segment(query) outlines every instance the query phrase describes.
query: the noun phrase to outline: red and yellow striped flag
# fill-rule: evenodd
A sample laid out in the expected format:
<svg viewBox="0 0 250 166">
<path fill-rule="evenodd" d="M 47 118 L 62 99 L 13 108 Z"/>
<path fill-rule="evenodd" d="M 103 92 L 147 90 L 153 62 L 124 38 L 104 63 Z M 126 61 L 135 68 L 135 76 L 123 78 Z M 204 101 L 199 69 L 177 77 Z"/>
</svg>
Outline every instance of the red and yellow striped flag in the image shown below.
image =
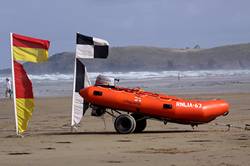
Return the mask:
<svg viewBox="0 0 250 166">
<path fill-rule="evenodd" d="M 34 38 L 29 37 L 13 33 L 12 36 L 12 48 L 14 59 L 15 60 L 25 61 L 30 62 L 35 62 L 35 63 L 47 61 L 48 59 L 48 51 L 50 43 L 48 40 L 45 40 Z"/>
<path fill-rule="evenodd" d="M 16 109 L 18 125 L 18 131 L 19 133 L 23 133 L 27 128 L 29 119 L 31 118 L 34 107 L 34 100 L 32 88 L 32 83 L 28 77 L 22 65 L 19 63 L 15 61 L 14 62 L 14 67 L 15 79 L 15 83 L 16 103 Z"/>
<path fill-rule="evenodd" d="M 13 79 L 14 84 L 13 88 L 14 92 L 15 109 L 16 119 L 16 124 L 17 134 L 22 133 L 27 129 L 29 119 L 31 118 L 34 108 L 34 100 L 32 88 L 32 83 L 28 77 L 22 65 L 16 61 L 36 62 L 35 63 L 47 61 L 48 59 L 48 51 L 50 43 L 48 40 L 44 40 L 25 36 L 13 33 L 11 35 L 11 45 L 13 62 L 12 65 L 14 80 Z"/>
</svg>

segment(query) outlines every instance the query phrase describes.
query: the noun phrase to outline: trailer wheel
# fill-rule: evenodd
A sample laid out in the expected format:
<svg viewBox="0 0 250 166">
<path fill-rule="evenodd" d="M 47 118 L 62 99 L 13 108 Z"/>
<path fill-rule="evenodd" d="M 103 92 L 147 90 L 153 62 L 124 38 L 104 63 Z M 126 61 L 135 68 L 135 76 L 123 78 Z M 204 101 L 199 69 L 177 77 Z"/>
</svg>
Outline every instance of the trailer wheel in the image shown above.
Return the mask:
<svg viewBox="0 0 250 166">
<path fill-rule="evenodd" d="M 140 114 L 135 113 L 131 114 L 132 118 L 133 116 L 136 122 L 136 127 L 134 131 L 134 133 L 140 133 L 146 128 L 147 124 L 147 120 L 143 118 L 145 117 L 144 116 Z"/>
<path fill-rule="evenodd" d="M 116 117 L 114 124 L 115 129 L 118 133 L 123 134 L 128 134 L 134 132 L 134 131 L 136 127 L 136 122 L 134 118 L 131 115 L 127 114 L 120 114 L 120 115 Z"/>
</svg>

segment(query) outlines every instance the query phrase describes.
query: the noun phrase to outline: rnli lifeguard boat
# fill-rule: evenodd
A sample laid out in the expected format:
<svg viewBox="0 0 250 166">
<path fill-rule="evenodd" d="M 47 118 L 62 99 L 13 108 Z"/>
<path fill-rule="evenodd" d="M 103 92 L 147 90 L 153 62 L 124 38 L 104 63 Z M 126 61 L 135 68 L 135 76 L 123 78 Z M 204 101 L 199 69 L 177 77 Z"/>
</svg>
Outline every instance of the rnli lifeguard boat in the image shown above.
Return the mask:
<svg viewBox="0 0 250 166">
<path fill-rule="evenodd" d="M 134 88 L 134 89 L 115 86 L 116 80 L 103 76 L 98 76 L 94 86 L 90 86 L 81 90 L 80 94 L 84 99 L 86 104 L 92 108 L 92 116 L 100 116 L 107 113 L 114 117 L 115 117 L 114 127 L 118 133 L 123 133 L 142 132 L 146 127 L 147 123 L 147 119 L 155 119 L 163 121 L 165 123 L 169 122 L 192 125 L 192 127 L 197 125 L 207 123 L 215 119 L 219 116 L 226 116 L 229 112 L 229 105 L 226 101 L 217 99 L 205 101 L 193 100 L 186 100 L 176 97 L 163 94 L 159 94 L 145 91 L 139 88 Z"/>
</svg>

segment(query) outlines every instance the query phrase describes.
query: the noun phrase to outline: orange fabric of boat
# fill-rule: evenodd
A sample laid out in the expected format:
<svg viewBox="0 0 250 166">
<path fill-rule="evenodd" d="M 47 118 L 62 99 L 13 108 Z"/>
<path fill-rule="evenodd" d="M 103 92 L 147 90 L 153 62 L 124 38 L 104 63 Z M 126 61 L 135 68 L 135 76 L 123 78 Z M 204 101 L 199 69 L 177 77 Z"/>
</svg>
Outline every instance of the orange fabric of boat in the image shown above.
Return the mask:
<svg viewBox="0 0 250 166">
<path fill-rule="evenodd" d="M 148 92 L 125 88 L 117 87 L 119 88 L 111 88 L 95 86 L 91 86 L 80 91 L 81 96 L 85 98 L 90 103 L 114 109 L 132 112 L 139 112 L 143 114 L 155 117 L 159 117 L 169 119 L 175 121 L 179 121 L 185 123 L 189 123 L 194 122 L 201 123 L 208 122 L 212 120 L 218 116 L 222 115 L 226 112 L 228 112 L 229 106 L 225 101 L 221 100 L 200 101 L 192 100 L 186 100 L 178 98 L 174 96 L 170 96 Z M 95 95 L 95 92 L 100 92 L 98 93 L 102 95 Z"/>
</svg>

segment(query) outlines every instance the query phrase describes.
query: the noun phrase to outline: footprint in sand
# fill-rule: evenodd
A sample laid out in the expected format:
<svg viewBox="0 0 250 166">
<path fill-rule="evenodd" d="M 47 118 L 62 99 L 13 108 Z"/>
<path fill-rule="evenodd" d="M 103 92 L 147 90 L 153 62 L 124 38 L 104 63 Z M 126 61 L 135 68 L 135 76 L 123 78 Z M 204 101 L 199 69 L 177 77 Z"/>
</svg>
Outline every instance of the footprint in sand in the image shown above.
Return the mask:
<svg viewBox="0 0 250 166">
<path fill-rule="evenodd" d="M 118 140 L 115 142 L 133 142 L 130 140 Z"/>
<path fill-rule="evenodd" d="M 39 149 L 50 150 L 56 150 L 56 148 L 51 147 L 47 147 L 45 148 L 41 148 Z"/>
<path fill-rule="evenodd" d="M 32 153 L 27 152 L 11 152 L 7 154 L 10 155 L 28 155 Z"/>
<path fill-rule="evenodd" d="M 214 142 L 211 140 L 189 140 L 191 141 L 186 141 L 189 142 Z"/>
<path fill-rule="evenodd" d="M 55 143 L 62 144 L 69 144 L 73 142 L 67 141 L 59 141 Z"/>
<path fill-rule="evenodd" d="M 111 160 L 109 161 L 105 161 L 108 163 L 123 163 L 120 161 Z"/>
</svg>

